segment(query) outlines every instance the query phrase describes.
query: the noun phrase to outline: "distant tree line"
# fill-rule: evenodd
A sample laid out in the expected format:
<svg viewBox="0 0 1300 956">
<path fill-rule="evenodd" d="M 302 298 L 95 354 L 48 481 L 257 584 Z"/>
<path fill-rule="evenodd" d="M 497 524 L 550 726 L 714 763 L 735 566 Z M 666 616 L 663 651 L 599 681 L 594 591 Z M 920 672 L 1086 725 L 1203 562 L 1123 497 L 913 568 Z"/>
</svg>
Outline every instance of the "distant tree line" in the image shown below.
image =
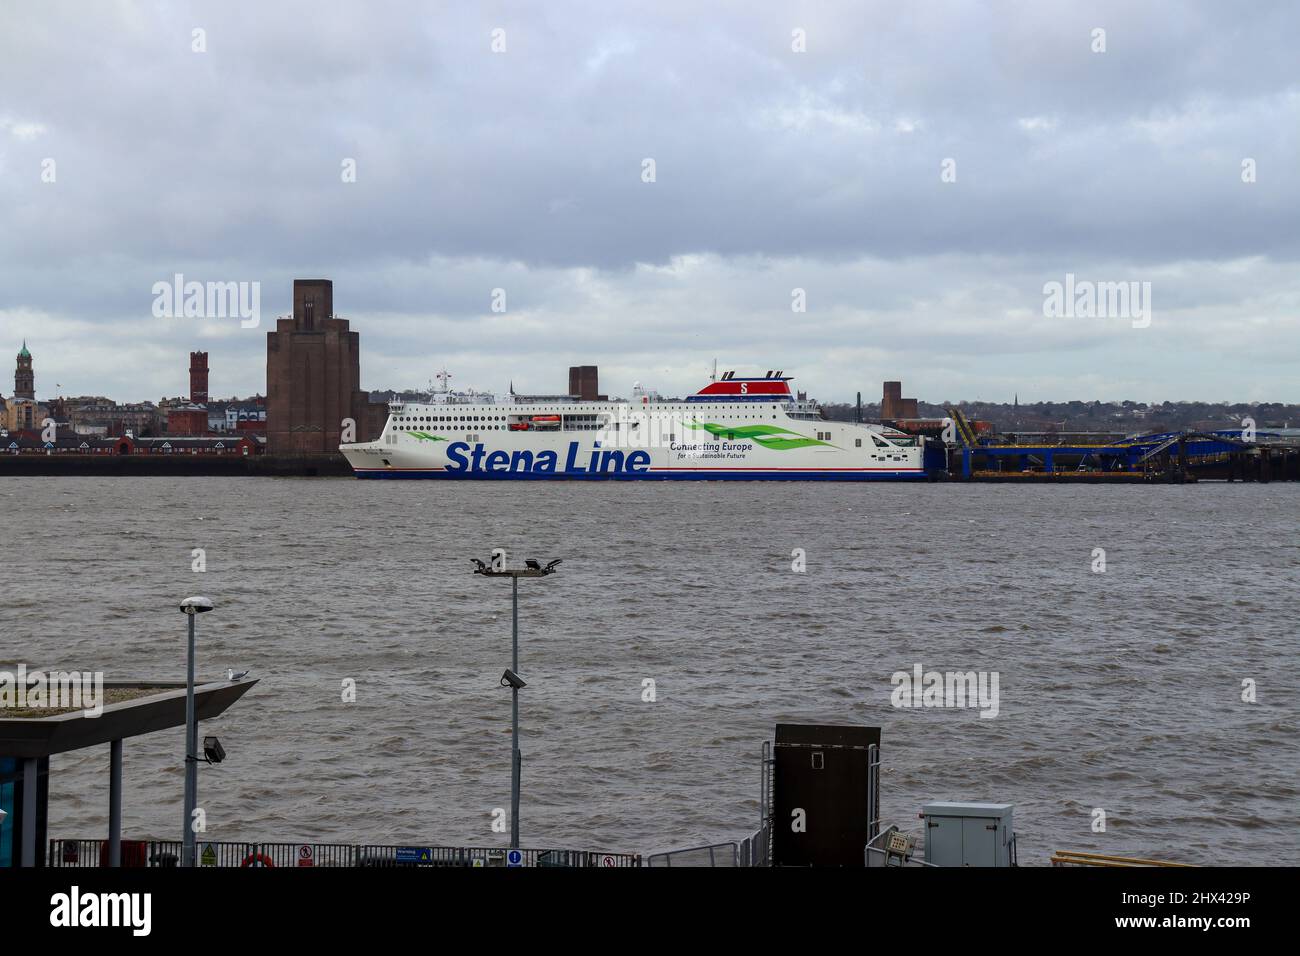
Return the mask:
<svg viewBox="0 0 1300 956">
<path fill-rule="evenodd" d="M 1132 433 L 1186 430 L 1215 430 L 1241 427 L 1244 419 L 1251 418 L 1258 428 L 1281 427 L 1300 427 L 1300 405 L 1280 403 L 1238 403 L 1170 402 L 1159 403 L 1082 401 L 1010 403 L 971 402 L 964 401 L 939 404 L 918 402 L 918 412 L 922 418 L 944 418 L 949 407 L 957 407 L 968 418 L 992 422 L 1001 431 L 1087 431 Z M 857 410 L 850 402 L 823 405 L 829 419 L 853 421 Z M 862 414 L 865 421 L 879 421 L 880 411 L 879 403 L 864 403 Z"/>
</svg>

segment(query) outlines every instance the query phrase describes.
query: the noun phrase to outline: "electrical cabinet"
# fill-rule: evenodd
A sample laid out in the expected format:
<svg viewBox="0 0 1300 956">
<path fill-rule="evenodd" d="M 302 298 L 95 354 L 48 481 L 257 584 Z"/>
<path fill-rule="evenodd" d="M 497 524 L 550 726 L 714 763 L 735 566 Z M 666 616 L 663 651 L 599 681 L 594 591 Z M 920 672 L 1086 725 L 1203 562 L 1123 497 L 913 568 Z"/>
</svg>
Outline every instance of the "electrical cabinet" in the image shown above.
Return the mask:
<svg viewBox="0 0 1300 956">
<path fill-rule="evenodd" d="M 925 822 L 925 861 L 936 866 L 1008 867 L 1015 865 L 1014 834 L 1012 824 L 1012 804 L 955 802 L 932 802 L 923 806 L 921 815 Z"/>
</svg>

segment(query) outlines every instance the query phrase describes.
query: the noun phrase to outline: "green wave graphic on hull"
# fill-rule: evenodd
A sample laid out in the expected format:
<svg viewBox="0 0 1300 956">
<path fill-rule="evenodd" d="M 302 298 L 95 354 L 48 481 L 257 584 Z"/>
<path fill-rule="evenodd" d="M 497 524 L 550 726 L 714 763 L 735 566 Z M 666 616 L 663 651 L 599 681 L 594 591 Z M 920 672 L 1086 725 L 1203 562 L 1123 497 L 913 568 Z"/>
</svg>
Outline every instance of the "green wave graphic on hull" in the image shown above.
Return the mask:
<svg viewBox="0 0 1300 956">
<path fill-rule="evenodd" d="M 424 432 L 409 432 L 414 437 L 422 440 L 431 441 L 447 441 L 448 439 L 444 437 L 431 435 Z"/>
<path fill-rule="evenodd" d="M 766 448 L 777 450 L 788 450 L 807 447 L 818 446 L 838 448 L 830 443 L 807 437 L 778 426 L 764 425 L 726 426 L 708 422 L 702 423 L 696 422 L 685 422 L 687 428 L 705 431 L 715 437 L 730 440 L 744 439 L 752 440 Z"/>
</svg>

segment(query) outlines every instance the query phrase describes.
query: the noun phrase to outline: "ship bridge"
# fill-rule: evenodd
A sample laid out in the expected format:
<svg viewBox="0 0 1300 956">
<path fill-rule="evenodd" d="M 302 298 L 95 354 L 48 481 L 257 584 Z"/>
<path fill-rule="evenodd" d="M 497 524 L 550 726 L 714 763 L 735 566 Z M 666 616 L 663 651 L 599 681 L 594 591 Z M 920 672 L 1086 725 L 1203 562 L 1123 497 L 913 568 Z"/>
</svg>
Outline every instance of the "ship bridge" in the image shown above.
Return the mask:
<svg viewBox="0 0 1300 956">
<path fill-rule="evenodd" d="M 734 371 L 727 371 L 721 378 L 711 382 L 696 393 L 686 398 L 686 402 L 793 401 L 794 397 L 791 392 L 788 383 L 792 378 L 779 371 L 768 371 L 764 377 L 737 377 Z"/>
</svg>

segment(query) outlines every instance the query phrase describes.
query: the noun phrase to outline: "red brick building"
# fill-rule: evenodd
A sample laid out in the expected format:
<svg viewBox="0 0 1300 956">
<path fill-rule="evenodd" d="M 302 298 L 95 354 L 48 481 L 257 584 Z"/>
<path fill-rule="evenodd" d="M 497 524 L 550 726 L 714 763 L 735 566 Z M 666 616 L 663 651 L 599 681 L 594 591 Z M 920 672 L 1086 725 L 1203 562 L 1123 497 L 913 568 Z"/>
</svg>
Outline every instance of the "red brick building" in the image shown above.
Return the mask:
<svg viewBox="0 0 1300 956">
<path fill-rule="evenodd" d="M 378 436 L 386 416 L 386 405 L 372 405 L 360 387 L 359 356 L 359 333 L 350 330 L 348 321 L 333 316 L 332 281 L 323 279 L 294 280 L 292 317 L 279 319 L 275 331 L 267 333 L 267 423 L 268 453 L 279 455 L 337 454 L 346 418 L 355 422 L 355 441 L 368 441 Z"/>
<path fill-rule="evenodd" d="M 208 413 L 206 407 L 195 405 L 171 409 L 167 415 L 167 434 L 172 435 L 203 436 L 208 433 Z"/>
</svg>

